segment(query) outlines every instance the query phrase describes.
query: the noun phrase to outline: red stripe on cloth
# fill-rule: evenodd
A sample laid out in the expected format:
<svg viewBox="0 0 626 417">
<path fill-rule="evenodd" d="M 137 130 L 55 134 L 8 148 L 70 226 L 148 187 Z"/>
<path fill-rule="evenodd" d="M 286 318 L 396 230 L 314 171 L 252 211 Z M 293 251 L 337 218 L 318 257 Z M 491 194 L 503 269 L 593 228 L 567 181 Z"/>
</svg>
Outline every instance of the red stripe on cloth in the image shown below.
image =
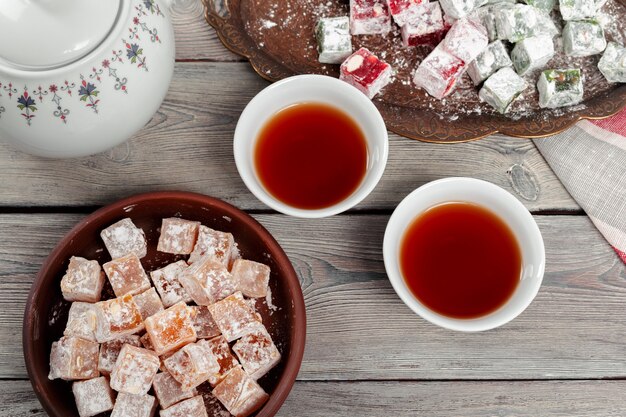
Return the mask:
<svg viewBox="0 0 626 417">
<path fill-rule="evenodd" d="M 601 128 L 626 137 L 626 108 L 613 116 L 605 119 L 599 120 L 590 120 L 590 122 Z"/>
<path fill-rule="evenodd" d="M 613 248 L 617 254 L 626 265 L 626 253 L 625 253 L 614 247 Z"/>
</svg>

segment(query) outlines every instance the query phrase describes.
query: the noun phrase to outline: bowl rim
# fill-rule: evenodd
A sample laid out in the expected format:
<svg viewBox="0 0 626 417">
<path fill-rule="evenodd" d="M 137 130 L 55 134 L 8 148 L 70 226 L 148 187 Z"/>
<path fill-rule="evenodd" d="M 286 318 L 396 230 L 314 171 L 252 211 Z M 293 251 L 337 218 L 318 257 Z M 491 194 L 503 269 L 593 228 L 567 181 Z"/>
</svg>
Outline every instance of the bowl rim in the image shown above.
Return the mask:
<svg viewBox="0 0 626 417">
<path fill-rule="evenodd" d="M 239 117 L 233 138 L 233 150 L 235 162 L 239 175 L 250 192 L 262 202 L 271 208 L 284 214 L 301 218 L 320 218 L 329 217 L 344 212 L 353 208 L 369 196 L 379 183 L 385 171 L 388 160 L 389 150 L 389 140 L 387 128 L 383 118 L 379 111 L 369 98 L 354 87 L 336 78 L 318 74 L 302 74 L 288 77 L 269 85 L 255 95 L 246 106 Z M 284 89 L 288 92 L 297 87 L 297 84 L 309 82 L 324 83 L 339 90 L 353 102 L 358 102 L 369 109 L 371 119 L 375 126 L 376 134 L 372 140 L 380 143 L 381 155 L 364 176 L 362 182 L 354 192 L 343 200 L 331 206 L 319 209 L 303 209 L 291 206 L 282 202 L 270 194 L 260 181 L 255 171 L 254 166 L 249 164 L 240 148 L 243 140 L 242 134 L 243 124 L 253 125 L 256 114 L 252 113 L 253 109 L 263 97 L 276 95 L 278 90 Z M 365 185 L 365 180 L 371 175 L 371 184 Z M 348 110 L 335 106 L 340 110 L 349 114 Z M 267 119 L 258 122 L 260 128 Z M 304 102 L 312 102 L 316 100 L 300 100 Z M 252 139 L 253 148 L 257 139 Z M 280 111 L 284 106 L 275 110 Z M 292 89 L 287 89 L 290 84 Z"/>
<path fill-rule="evenodd" d="M 423 319 L 433 324 L 446 329 L 463 332 L 479 332 L 498 328 L 512 321 L 527 309 L 537 296 L 543 282 L 546 261 L 545 244 L 540 230 L 533 216 L 523 204 L 510 193 L 501 187 L 488 181 L 467 177 L 448 177 L 429 182 L 417 188 L 408 194 L 398 205 L 392 214 L 386 227 L 383 242 L 383 257 L 387 276 L 394 290 L 403 303 Z M 514 208 L 515 214 L 525 225 L 530 231 L 532 240 L 529 244 L 536 245 L 539 253 L 538 268 L 533 274 L 534 280 L 528 294 L 520 306 L 498 320 L 484 320 L 496 312 L 473 319 L 459 319 L 442 315 L 430 309 L 412 294 L 405 282 L 399 265 L 398 240 L 402 238 L 406 231 L 406 227 L 400 231 L 398 236 L 392 236 L 391 228 L 396 224 L 404 221 L 404 217 L 400 218 L 399 209 L 413 205 L 416 198 L 426 190 L 452 183 L 461 188 L 470 183 L 499 195 L 497 197 L 510 201 Z M 409 222 L 419 215 L 422 211 L 414 214 Z M 507 306 L 512 297 L 503 305 Z M 480 201 L 475 203 L 481 205 Z M 488 206 L 482 205 L 490 210 Z"/>
<path fill-rule="evenodd" d="M 304 298 L 299 280 L 292 263 L 280 245 L 268 230 L 249 214 L 231 204 L 217 198 L 197 193 L 180 191 L 159 191 L 139 194 L 124 198 L 101 208 L 82 219 L 63 236 L 45 259 L 31 286 L 25 308 L 22 332 L 22 344 L 25 363 L 30 382 L 39 401 L 47 413 L 52 417 L 65 417 L 53 405 L 49 403 L 43 390 L 40 377 L 43 373 L 37 373 L 29 359 L 33 354 L 34 337 L 33 332 L 35 326 L 39 321 L 33 308 L 35 295 L 41 290 L 41 283 L 53 261 L 60 256 L 65 243 L 75 238 L 86 225 L 106 214 L 146 201 L 166 199 L 196 203 L 217 208 L 240 219 L 249 228 L 255 230 L 275 258 L 278 264 L 282 265 L 287 285 L 292 295 L 294 314 L 290 316 L 292 326 L 291 335 L 292 341 L 283 372 L 267 403 L 258 412 L 257 417 L 270 417 L 276 414 L 287 398 L 296 380 L 303 358 L 306 339 L 306 311 Z"/>
</svg>

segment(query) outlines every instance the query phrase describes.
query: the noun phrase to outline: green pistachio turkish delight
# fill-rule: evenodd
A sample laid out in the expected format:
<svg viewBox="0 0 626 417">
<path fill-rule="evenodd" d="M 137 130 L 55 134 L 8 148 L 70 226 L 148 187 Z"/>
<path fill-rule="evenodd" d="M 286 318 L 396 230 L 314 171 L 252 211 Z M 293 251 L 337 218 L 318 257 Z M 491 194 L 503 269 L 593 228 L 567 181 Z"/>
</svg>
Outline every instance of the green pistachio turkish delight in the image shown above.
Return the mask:
<svg viewBox="0 0 626 417">
<path fill-rule="evenodd" d="M 556 108 L 578 104 L 583 100 L 583 76 L 580 69 L 550 69 L 542 72 L 539 78 L 537 85 L 539 93 L 539 105 L 543 108 Z"/>
</svg>

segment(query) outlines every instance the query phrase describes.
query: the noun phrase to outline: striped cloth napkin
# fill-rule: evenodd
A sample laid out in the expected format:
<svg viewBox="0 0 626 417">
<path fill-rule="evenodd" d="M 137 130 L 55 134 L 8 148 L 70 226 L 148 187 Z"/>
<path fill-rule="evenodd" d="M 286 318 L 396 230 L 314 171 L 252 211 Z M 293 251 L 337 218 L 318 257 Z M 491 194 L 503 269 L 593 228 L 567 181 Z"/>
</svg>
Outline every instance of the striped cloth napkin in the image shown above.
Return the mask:
<svg viewBox="0 0 626 417">
<path fill-rule="evenodd" d="M 624 263 L 626 263 L 626 108 L 611 118 L 600 120 L 582 120 L 566 131 L 548 138 L 533 141 L 550 166 L 572 196 L 584 210 L 591 220 L 617 253 Z"/>
</svg>

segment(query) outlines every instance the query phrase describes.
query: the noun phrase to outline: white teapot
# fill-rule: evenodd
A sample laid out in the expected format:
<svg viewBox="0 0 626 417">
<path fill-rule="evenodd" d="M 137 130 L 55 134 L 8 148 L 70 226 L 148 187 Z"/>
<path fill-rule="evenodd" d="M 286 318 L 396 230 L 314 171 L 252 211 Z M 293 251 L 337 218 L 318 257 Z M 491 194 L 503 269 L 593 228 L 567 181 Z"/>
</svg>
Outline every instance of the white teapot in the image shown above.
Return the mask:
<svg viewBox="0 0 626 417">
<path fill-rule="evenodd" d="M 170 0 L 3 0 L 0 9 L 0 140 L 10 142 L 26 152 L 41 156 L 62 158 L 83 156 L 104 151 L 124 142 L 145 125 L 158 109 L 167 92 L 173 72 L 175 43 L 169 11 Z"/>
</svg>

